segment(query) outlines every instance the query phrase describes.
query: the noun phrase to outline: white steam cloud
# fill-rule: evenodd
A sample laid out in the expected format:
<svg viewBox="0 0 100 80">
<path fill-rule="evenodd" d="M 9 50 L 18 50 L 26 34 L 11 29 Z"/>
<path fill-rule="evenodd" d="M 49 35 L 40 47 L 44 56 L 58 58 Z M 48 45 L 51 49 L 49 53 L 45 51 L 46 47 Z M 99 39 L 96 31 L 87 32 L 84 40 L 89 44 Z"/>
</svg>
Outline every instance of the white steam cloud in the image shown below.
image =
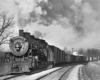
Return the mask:
<svg viewBox="0 0 100 80">
<path fill-rule="evenodd" d="M 17 21 L 20 27 L 21 28 L 22 28 L 26 31 L 30 32 L 35 35 L 35 36 L 40 38 L 40 37 L 44 39 L 50 44 L 54 45 L 62 49 L 64 49 L 66 46 L 68 49 L 75 48 L 73 49 L 85 48 L 83 49 L 92 48 L 99 48 L 100 46 L 100 35 L 99 37 L 100 31 L 100 8 L 99 10 L 100 5 L 100 1 L 98 0 L 14 0 L 14 7 L 17 8 L 17 17 L 18 21 Z"/>
<path fill-rule="evenodd" d="M 33 20 L 35 17 L 36 21 L 36 22 L 29 21 L 31 22 L 31 26 L 26 23 L 27 21 L 21 24 L 27 24 L 25 28 L 24 29 L 28 30 L 35 34 L 36 35 L 35 31 L 37 31 L 41 33 L 43 38 L 50 44 L 52 44 L 61 48 L 62 49 L 64 49 L 66 47 L 71 49 L 72 48 L 78 49 L 81 48 L 87 49 L 88 48 L 97 48 L 99 47 L 99 43 L 100 37 L 98 36 L 100 32 L 99 24 L 99 20 L 97 20 L 98 16 L 98 12 L 92 8 L 92 4 L 86 1 L 83 4 L 82 0 L 51 0 L 53 1 L 47 0 L 49 1 L 42 0 L 34 1 L 36 0 L 31 0 L 29 5 L 28 4 L 27 1 L 22 0 L 24 1 L 22 3 L 26 6 L 27 4 L 28 6 L 27 7 L 25 7 L 20 4 L 21 5 L 22 9 L 21 7 L 22 11 L 26 11 L 28 12 L 26 13 L 30 16 L 27 18 Z M 29 9 L 28 11 L 25 9 Z M 45 15 L 43 15 L 44 13 L 45 11 Z M 21 3 L 21 2 L 19 1 L 19 3 Z M 51 7 L 50 9 L 48 8 Z M 34 3 L 34 7 L 33 5 Z M 24 13 L 26 12 L 22 12 Z M 20 6 L 19 7 L 20 9 Z M 49 27 L 46 27 L 47 26 Z"/>
</svg>

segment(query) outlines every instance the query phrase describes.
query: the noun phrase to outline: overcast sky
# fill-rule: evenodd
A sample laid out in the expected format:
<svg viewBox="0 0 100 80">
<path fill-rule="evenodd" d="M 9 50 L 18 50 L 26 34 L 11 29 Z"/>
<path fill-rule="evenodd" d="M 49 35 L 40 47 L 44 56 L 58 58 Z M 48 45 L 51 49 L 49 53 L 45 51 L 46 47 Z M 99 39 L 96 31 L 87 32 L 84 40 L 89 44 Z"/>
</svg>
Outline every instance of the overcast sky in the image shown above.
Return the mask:
<svg viewBox="0 0 100 80">
<path fill-rule="evenodd" d="M 75 48 L 73 49 L 85 48 L 83 49 L 92 48 L 100 48 L 100 0 L 0 0 L 0 12 L 5 11 L 7 11 L 9 15 L 15 14 L 15 20 L 14 18 L 15 23 L 14 27 L 15 33 L 16 36 L 17 34 L 19 29 L 24 29 L 24 30 L 29 32 L 37 37 L 45 39 L 48 43 L 56 46 L 62 49 L 64 49 L 66 46 L 68 49 Z"/>
</svg>

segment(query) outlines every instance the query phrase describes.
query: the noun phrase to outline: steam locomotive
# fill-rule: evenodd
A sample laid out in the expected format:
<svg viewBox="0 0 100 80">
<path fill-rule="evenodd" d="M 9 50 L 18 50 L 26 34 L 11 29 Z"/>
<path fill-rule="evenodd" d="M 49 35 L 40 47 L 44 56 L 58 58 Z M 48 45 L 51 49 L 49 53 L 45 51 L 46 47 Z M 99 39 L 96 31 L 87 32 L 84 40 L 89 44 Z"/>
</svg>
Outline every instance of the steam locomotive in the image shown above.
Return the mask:
<svg viewBox="0 0 100 80">
<path fill-rule="evenodd" d="M 30 35 L 30 33 L 22 31 L 24 30 L 19 30 L 19 36 L 14 37 L 10 39 L 10 43 L 9 46 L 11 50 L 11 52 L 7 52 L 5 55 L 5 69 L 6 73 L 13 73 L 26 72 L 30 72 L 33 68 L 33 70 L 37 68 L 52 68 L 53 66 L 53 65 L 61 63 L 68 63 L 73 62 L 86 61 L 86 57 L 84 56 L 77 56 L 71 55 L 68 53 L 66 53 L 62 50 L 54 46 L 48 45 L 48 43 L 41 39 L 36 38 L 32 35 Z"/>
</svg>

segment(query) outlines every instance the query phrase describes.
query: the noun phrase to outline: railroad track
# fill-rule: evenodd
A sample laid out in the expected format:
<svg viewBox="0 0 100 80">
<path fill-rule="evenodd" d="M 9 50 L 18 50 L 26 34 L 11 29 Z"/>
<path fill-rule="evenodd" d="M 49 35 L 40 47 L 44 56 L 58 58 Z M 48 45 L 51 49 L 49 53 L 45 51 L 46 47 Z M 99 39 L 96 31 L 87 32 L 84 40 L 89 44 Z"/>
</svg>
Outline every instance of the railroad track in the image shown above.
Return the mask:
<svg viewBox="0 0 100 80">
<path fill-rule="evenodd" d="M 73 68 L 78 64 L 74 65 L 68 65 L 60 67 L 55 67 L 47 70 L 46 68 L 44 71 L 44 69 L 32 72 L 28 73 L 26 73 L 15 75 L 8 75 L 1 78 L 0 79 L 1 80 L 25 80 L 23 79 L 28 80 L 66 80 L 66 77 L 68 77 L 70 72 L 72 72 L 70 71 L 74 69 Z"/>
<path fill-rule="evenodd" d="M 65 73 L 67 73 L 71 71 L 73 67 L 74 68 L 76 66 L 67 66 L 65 67 L 61 67 L 55 68 L 45 71 L 35 74 L 33 74 L 29 76 L 23 76 L 10 79 L 5 79 L 8 80 L 25 80 L 23 79 L 28 80 L 49 80 L 48 77 L 51 78 L 50 76 L 50 75 L 54 75 L 55 76 L 57 72 L 61 72 L 59 76 L 59 79 L 56 80 L 60 80 L 64 77 L 62 76 L 65 76 Z M 49 79 L 51 80 L 53 79 Z M 38 75 L 38 76 L 37 77 L 37 75 Z M 58 77 L 57 76 L 57 78 L 58 78 Z M 55 80 L 55 79 L 54 78 L 54 80 Z"/>
<path fill-rule="evenodd" d="M 41 77 L 36 79 L 36 80 L 65 80 L 63 78 L 67 72 L 68 73 L 68 75 L 75 66 L 68 66 L 68 67 L 64 67 L 57 70 L 56 70 L 48 74 L 47 74 Z M 56 76 L 54 77 L 54 76 Z M 60 73 L 59 72 L 60 72 Z M 58 74 L 59 73 L 59 74 Z"/>
</svg>

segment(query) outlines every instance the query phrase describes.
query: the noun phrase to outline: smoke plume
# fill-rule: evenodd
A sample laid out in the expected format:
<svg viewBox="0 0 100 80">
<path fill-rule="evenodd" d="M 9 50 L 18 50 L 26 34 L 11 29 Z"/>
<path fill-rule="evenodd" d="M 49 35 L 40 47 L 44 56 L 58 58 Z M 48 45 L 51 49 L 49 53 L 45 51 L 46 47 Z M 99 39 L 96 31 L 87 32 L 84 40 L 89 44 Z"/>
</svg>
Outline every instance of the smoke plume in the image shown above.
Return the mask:
<svg viewBox="0 0 100 80">
<path fill-rule="evenodd" d="M 48 43 L 56 46 L 62 49 L 63 49 L 66 47 L 68 49 L 72 49 L 72 48 L 76 49 L 83 48 L 85 49 L 90 48 L 99 48 L 100 42 L 100 35 L 99 37 L 100 31 L 100 1 L 98 0 L 12 0 L 14 8 L 15 8 L 17 15 L 16 14 L 17 20 L 16 25 L 20 26 L 19 27 L 19 28 L 23 28 L 26 31 L 31 32 L 32 35 L 33 33 L 36 37 L 45 39 Z"/>
</svg>

